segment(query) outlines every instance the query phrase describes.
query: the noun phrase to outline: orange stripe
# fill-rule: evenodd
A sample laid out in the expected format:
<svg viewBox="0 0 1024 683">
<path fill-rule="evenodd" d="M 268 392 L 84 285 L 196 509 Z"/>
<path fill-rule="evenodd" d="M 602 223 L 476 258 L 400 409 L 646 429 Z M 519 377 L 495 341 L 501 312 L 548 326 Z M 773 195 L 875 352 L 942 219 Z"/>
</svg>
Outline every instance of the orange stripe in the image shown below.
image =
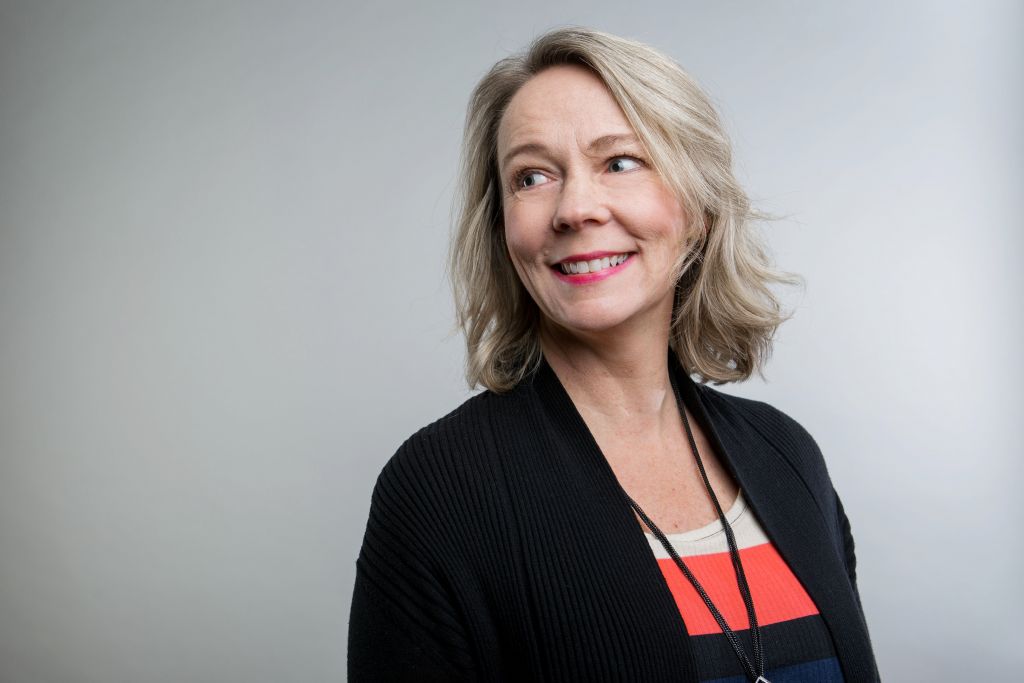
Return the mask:
<svg viewBox="0 0 1024 683">
<path fill-rule="evenodd" d="M 771 543 L 740 549 L 740 555 L 751 592 L 759 624 L 764 625 L 819 614 L 812 600 Z M 749 628 L 746 610 L 739 592 L 729 552 L 686 557 L 683 560 L 699 581 L 732 630 L 736 631 Z M 658 561 L 690 635 L 702 635 L 722 632 L 707 607 L 672 559 Z"/>
</svg>

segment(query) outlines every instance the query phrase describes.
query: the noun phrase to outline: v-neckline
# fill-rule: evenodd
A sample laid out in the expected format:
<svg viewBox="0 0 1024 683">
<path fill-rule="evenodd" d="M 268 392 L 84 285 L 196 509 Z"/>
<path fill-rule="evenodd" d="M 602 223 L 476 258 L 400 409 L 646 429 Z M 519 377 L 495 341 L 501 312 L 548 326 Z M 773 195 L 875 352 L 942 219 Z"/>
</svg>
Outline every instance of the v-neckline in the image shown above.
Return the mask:
<svg viewBox="0 0 1024 683">
<path fill-rule="evenodd" d="M 831 546 L 830 520 L 802 474 L 780 450 L 775 438 L 769 439 L 759 427 L 725 406 L 715 392 L 698 386 L 679 362 L 677 356 L 669 349 L 668 360 L 673 387 L 700 426 L 725 467 L 743 493 L 748 510 L 756 516 L 766 534 L 815 603 L 822 618 L 831 633 L 840 661 L 870 661 L 870 644 L 840 615 L 860 612 L 846 574 L 840 550 Z M 660 570 L 643 529 L 637 523 L 626 494 L 574 403 L 549 363 L 543 358 L 531 380 L 547 412 L 562 426 L 564 438 L 578 445 L 572 450 L 588 459 L 587 472 L 601 480 L 601 489 L 617 500 L 615 534 L 628 527 L 628 536 L 618 535 L 622 552 L 628 552 L 638 566 L 644 566 L 645 579 L 657 580 L 662 589 L 659 607 L 674 615 L 680 635 L 689 634 Z"/>
</svg>

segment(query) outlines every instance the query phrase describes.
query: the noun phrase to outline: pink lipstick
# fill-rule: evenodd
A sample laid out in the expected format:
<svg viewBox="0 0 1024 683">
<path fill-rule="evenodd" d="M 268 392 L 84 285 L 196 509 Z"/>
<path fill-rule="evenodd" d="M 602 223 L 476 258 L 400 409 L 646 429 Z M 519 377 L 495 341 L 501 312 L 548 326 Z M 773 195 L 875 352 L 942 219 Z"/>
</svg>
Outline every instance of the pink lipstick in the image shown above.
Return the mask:
<svg viewBox="0 0 1024 683">
<path fill-rule="evenodd" d="M 620 252 L 599 251 L 573 255 L 555 264 L 551 267 L 555 276 L 564 282 L 575 285 L 585 285 L 603 280 L 616 274 L 629 265 L 634 254 L 630 252 Z M 614 258 L 622 255 L 626 256 L 624 260 L 617 264 L 593 272 L 579 273 L 567 273 L 563 271 L 561 264 L 587 262 L 609 258 Z"/>
</svg>

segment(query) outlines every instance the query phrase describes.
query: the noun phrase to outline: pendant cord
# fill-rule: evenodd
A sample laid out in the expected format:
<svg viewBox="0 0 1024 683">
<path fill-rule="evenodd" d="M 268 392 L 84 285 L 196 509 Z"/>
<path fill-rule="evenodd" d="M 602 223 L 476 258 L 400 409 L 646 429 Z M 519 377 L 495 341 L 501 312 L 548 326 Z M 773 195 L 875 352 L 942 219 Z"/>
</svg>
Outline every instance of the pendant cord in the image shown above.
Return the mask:
<svg viewBox="0 0 1024 683">
<path fill-rule="evenodd" d="M 740 558 L 734 533 L 713 490 L 698 450 L 694 436 L 684 407 L 681 398 L 677 396 L 685 429 L 703 481 L 723 526 L 729 547 L 731 559 L 736 573 L 738 586 L 744 601 L 748 616 L 755 659 L 758 665 L 758 676 L 762 676 L 764 672 L 764 660 L 760 629 L 757 619 L 749 586 Z"/>
<path fill-rule="evenodd" d="M 714 492 L 704 466 L 681 398 L 676 390 L 676 397 L 691 449 L 695 457 L 701 476 L 726 535 L 730 556 L 737 580 L 737 584 L 746 609 L 749 623 L 755 663 L 750 661 L 734 633 L 703 587 L 673 547 L 666 536 L 627 493 L 626 497 L 637 514 L 657 538 L 701 598 L 722 630 L 752 681 L 766 681 L 763 645 L 751 594 L 739 554 L 738 548 L 733 531 Z"/>
</svg>

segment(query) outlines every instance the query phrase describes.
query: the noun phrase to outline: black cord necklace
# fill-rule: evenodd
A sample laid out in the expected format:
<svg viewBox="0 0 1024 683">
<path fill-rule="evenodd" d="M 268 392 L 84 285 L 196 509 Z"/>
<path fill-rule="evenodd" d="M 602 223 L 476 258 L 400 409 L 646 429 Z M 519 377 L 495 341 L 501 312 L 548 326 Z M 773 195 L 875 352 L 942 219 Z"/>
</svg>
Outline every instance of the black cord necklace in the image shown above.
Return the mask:
<svg viewBox="0 0 1024 683">
<path fill-rule="evenodd" d="M 712 488 L 701 458 L 688 420 L 683 402 L 677 392 L 676 397 L 691 449 L 694 455 L 703 481 L 725 532 L 731 559 L 736 574 L 738 587 L 744 602 L 749 620 L 753 650 L 754 664 L 750 661 L 734 633 L 703 587 L 684 562 L 664 534 L 627 493 L 626 496 L 636 513 L 654 534 L 701 598 L 726 636 L 751 681 L 755 683 L 770 683 L 765 676 L 764 654 L 760 631 L 749 587 L 743 569 L 733 531 Z"/>
</svg>

